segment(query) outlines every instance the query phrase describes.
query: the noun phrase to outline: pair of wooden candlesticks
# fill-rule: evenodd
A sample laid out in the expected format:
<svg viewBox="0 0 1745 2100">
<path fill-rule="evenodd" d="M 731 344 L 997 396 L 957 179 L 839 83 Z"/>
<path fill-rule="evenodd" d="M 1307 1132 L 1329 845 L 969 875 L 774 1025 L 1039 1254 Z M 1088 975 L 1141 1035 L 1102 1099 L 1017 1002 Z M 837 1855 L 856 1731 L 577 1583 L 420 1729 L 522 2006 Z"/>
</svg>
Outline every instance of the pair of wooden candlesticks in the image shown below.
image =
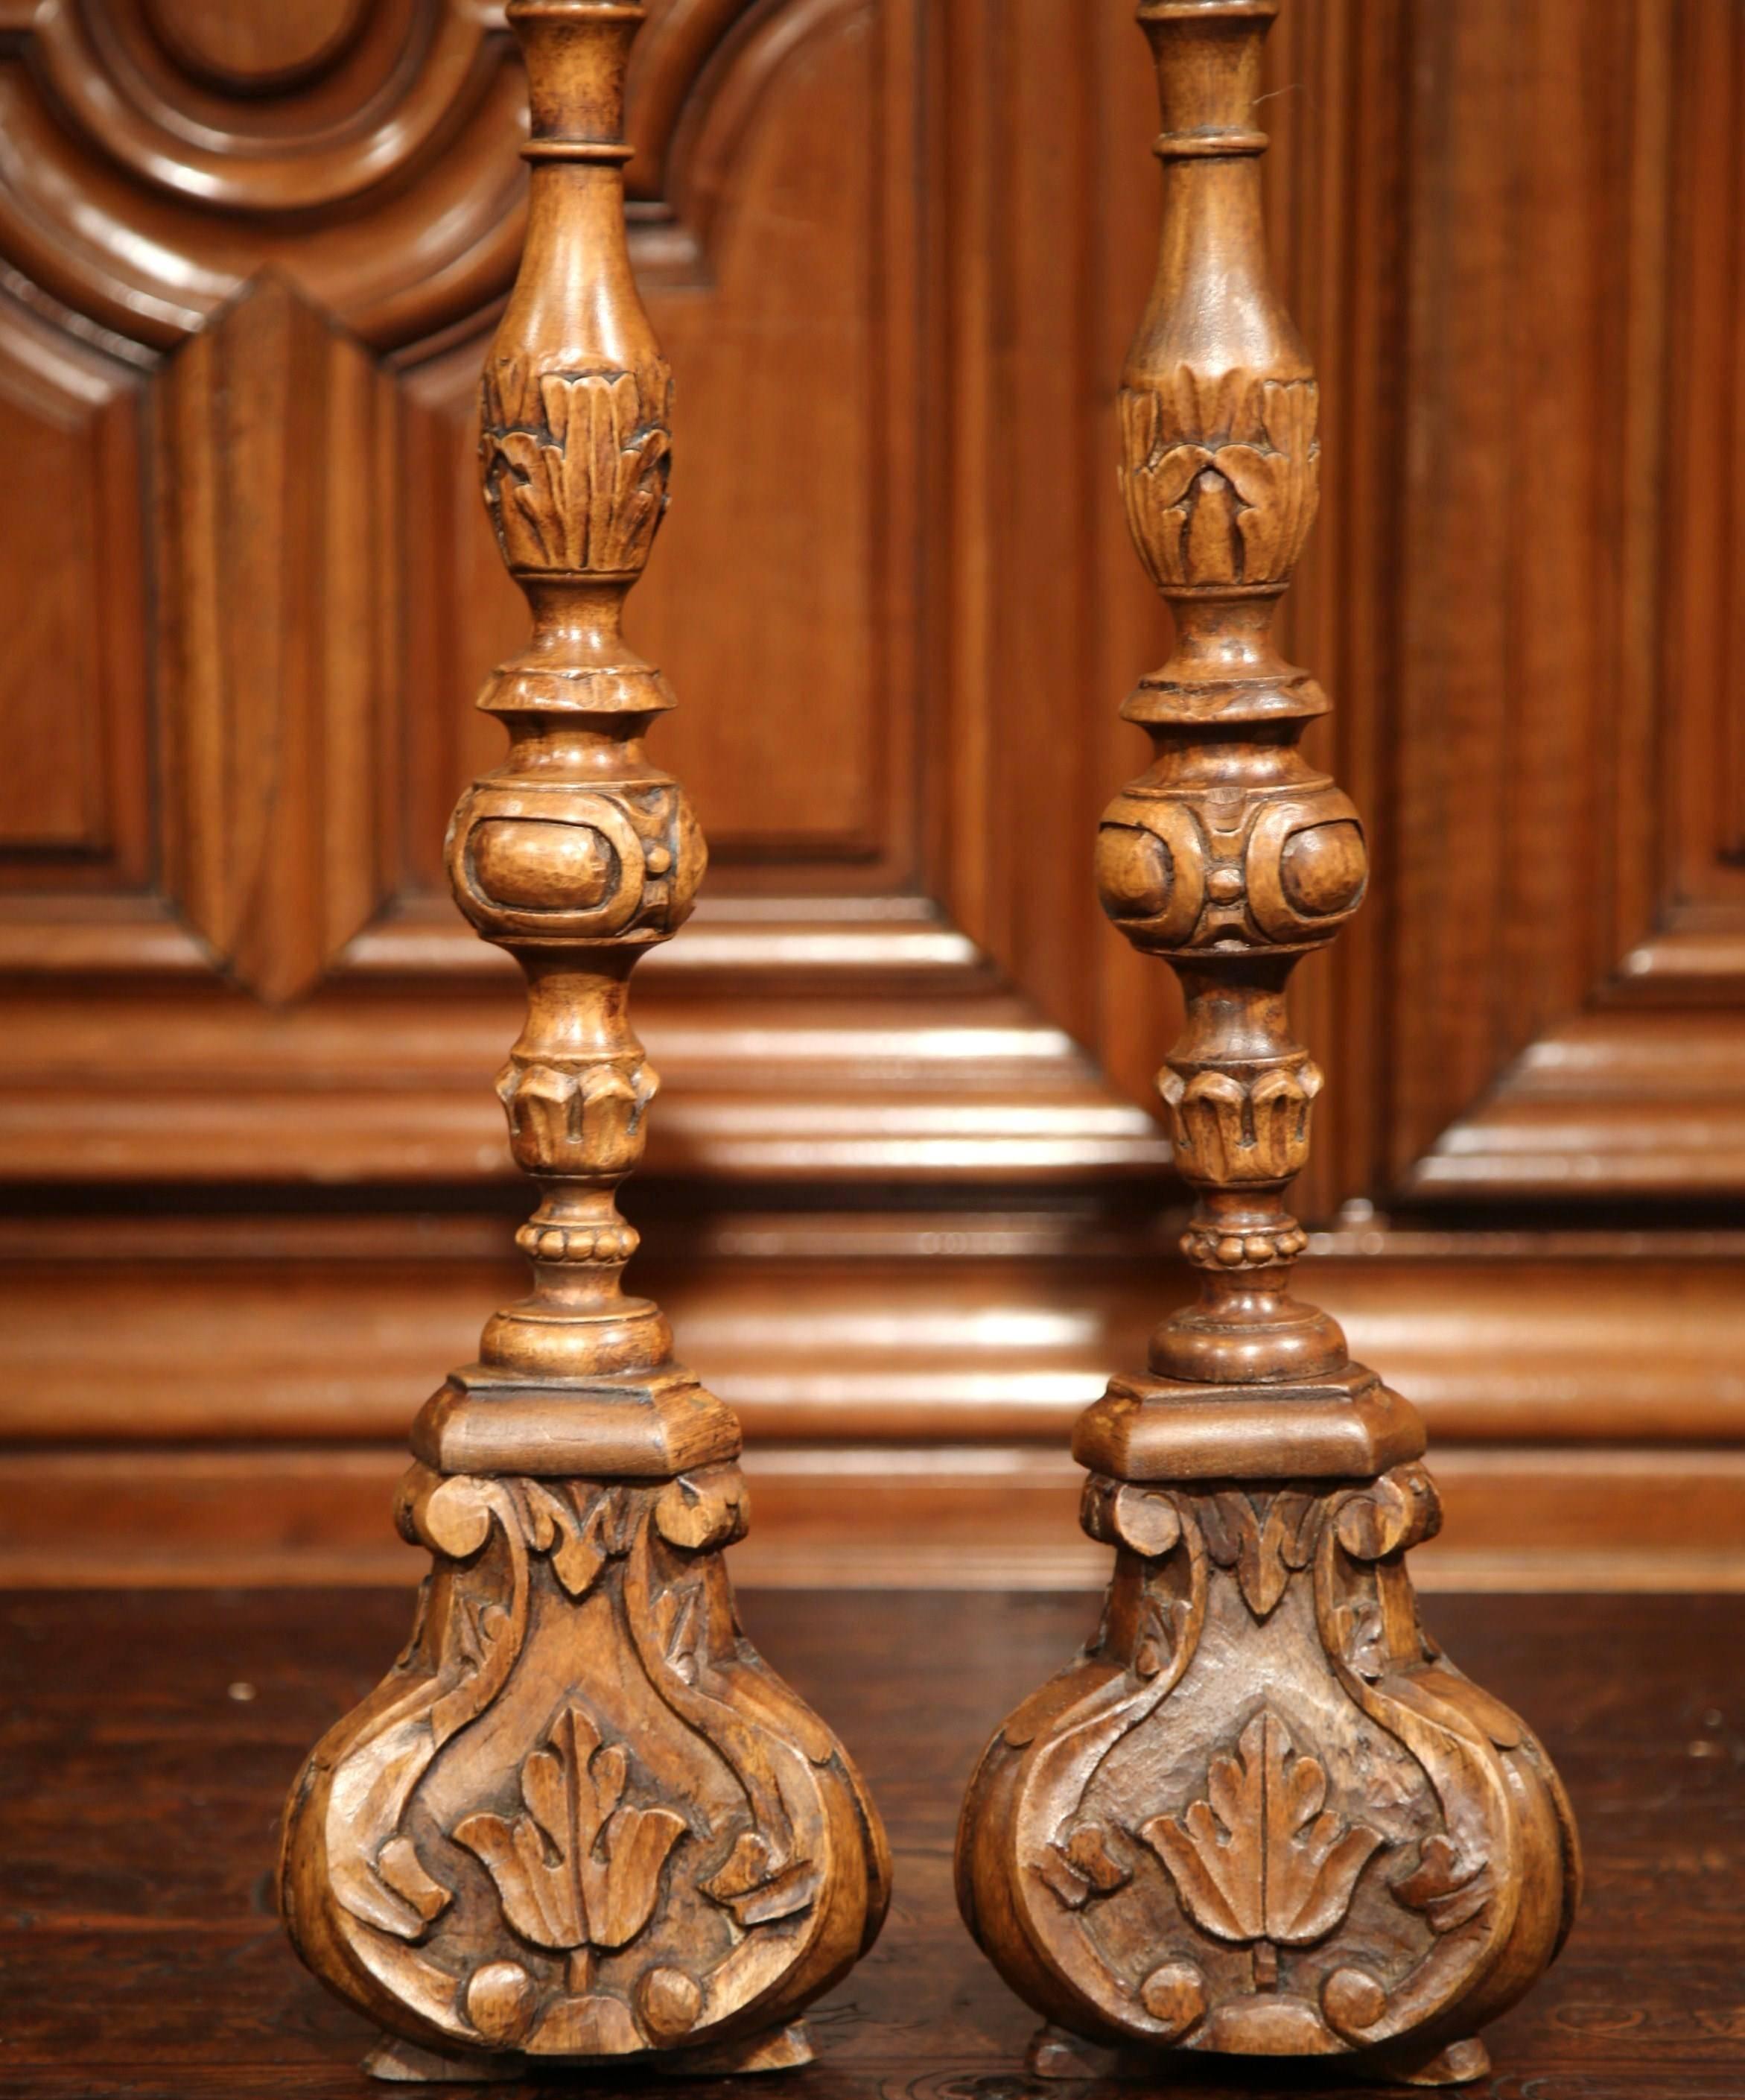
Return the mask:
<svg viewBox="0 0 1745 2100">
<path fill-rule="evenodd" d="M 1576 1834 L 1554 1771 L 1525 1725 L 1448 1664 L 1421 1628 L 1403 1555 L 1439 1522 L 1417 1414 L 1349 1357 L 1338 1326 L 1288 1293 L 1304 1238 L 1282 1198 L 1304 1159 L 1320 1074 L 1289 1032 L 1286 979 L 1359 905 L 1367 869 L 1358 812 L 1298 748 L 1324 695 L 1274 651 L 1268 628 L 1315 511 L 1316 382 L 1264 271 L 1254 105 L 1272 0 L 1142 0 L 1161 90 L 1164 225 L 1157 279 L 1121 382 L 1122 483 L 1135 544 L 1176 619 L 1176 653 L 1127 700 L 1156 756 L 1104 814 L 1096 855 L 1103 907 L 1130 939 L 1179 970 L 1188 1021 L 1161 1076 L 1180 1169 L 1199 1197 L 1184 1242 L 1202 1293 L 1157 1330 L 1145 1374 L 1117 1379 L 1078 1425 L 1086 1528 L 1117 1556 L 1102 1626 L 1087 1650 L 1005 1722 L 972 1781 L 957 1855 L 963 1915 L 987 1955 L 1045 2019 L 1032 2069 L 1082 2076 L 1091 2045 L 1279 2056 L 1342 2056 L 1384 2078 L 1452 2084 L 1484 2069 L 1477 2028 L 1527 1989 L 1561 1945 L 1577 1894 Z M 543 1190 L 518 1238 L 535 1281 L 418 1417 L 397 1521 L 434 1556 L 409 1647 L 377 1691 L 317 1746 L 288 1805 L 280 1879 L 284 1917 L 308 1965 L 389 2032 L 370 2063 L 381 2077 L 467 2079 L 642 2055 L 681 2074 L 776 2069 L 809 2058 L 799 2014 L 866 1951 L 884 1918 L 890 1866 L 879 1817 L 846 1753 L 743 1638 L 722 1554 L 746 1524 L 736 1417 L 673 1361 L 663 1316 L 619 1287 L 637 1236 L 615 1208 L 657 1083 L 626 1015 L 631 968 L 688 915 L 706 859 L 690 806 L 642 743 L 671 692 L 622 640 L 620 614 L 666 507 L 671 384 L 632 280 L 624 226 L 623 82 L 642 7 L 615 0 L 510 0 L 531 82 L 531 209 L 521 273 L 484 370 L 481 449 L 486 500 L 535 631 L 484 690 L 512 748 L 457 809 L 447 858 L 461 911 L 526 970 L 530 1016 L 498 1081 L 517 1159 Z"/>
</svg>

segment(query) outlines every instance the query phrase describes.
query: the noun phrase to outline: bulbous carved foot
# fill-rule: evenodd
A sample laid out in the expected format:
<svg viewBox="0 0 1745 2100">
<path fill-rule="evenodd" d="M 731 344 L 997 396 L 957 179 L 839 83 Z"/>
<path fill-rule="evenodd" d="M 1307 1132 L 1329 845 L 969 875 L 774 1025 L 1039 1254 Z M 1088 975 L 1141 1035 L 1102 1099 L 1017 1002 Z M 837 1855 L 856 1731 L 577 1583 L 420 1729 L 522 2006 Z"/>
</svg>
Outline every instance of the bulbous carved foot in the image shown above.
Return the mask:
<svg viewBox="0 0 1745 2100">
<path fill-rule="evenodd" d="M 1047 2021 L 1033 2036 L 1025 2054 L 1025 2069 L 1031 2077 L 1042 2081 L 1080 2083 L 1096 2080 L 1156 2085 L 1157 2063 L 1138 2048 L 1116 2049 L 1092 2043 Z M 1407 2048 L 1402 2054 L 1377 2051 L 1355 2058 L 1353 2067 L 1368 2081 L 1380 2085 L 1441 2087 L 1470 2083 L 1488 2074 L 1491 2059 L 1483 2043 L 1472 2037 L 1426 2052 Z"/>
<path fill-rule="evenodd" d="M 281 1908 L 300 1955 L 323 1980 L 399 2039 L 371 2060 L 378 2076 L 474 2078 L 513 2062 L 597 2059 L 671 2051 L 682 2067 L 747 2071 L 786 2067 L 810 2054 L 793 2017 L 846 1971 L 876 1935 L 888 1902 L 888 1863 L 881 1829 L 854 1769 L 829 1731 L 756 1654 L 738 1629 L 721 1549 L 743 1530 L 743 1491 L 736 1467 L 718 1463 L 663 1482 L 447 1476 L 415 1465 L 402 1492 L 402 1527 L 435 1553 L 411 1643 L 381 1687 L 316 1747 L 289 1803 L 280 1870 Z"/>
<path fill-rule="evenodd" d="M 677 2079 L 755 2075 L 802 2068 L 815 2058 L 804 2023 L 797 2022 L 734 2042 L 679 2050 L 654 2059 L 651 2067 L 660 2076 Z M 521 2054 L 473 2055 L 433 2050 L 390 2036 L 370 2052 L 362 2065 L 367 2074 L 383 2082 L 439 2083 L 493 2083 L 522 2079 L 537 2073 L 537 2065 Z"/>
<path fill-rule="evenodd" d="M 1558 1950 L 1573 1912 L 1580 1873 L 1573 1821 L 1549 1759 L 1523 1723 L 1455 1669 L 1421 1630 L 1403 1555 L 1438 1524 L 1434 1492 L 1423 1467 L 1411 1462 L 1368 1482 L 1148 1484 L 1093 1477 L 1086 1487 L 1086 1528 L 1117 1545 L 1117 1568 L 1100 1631 L 1085 1653 L 1015 1712 L 986 1751 L 967 1798 L 956 1856 L 960 1908 L 979 1944 L 1044 2018 L 1097 2045 L 1271 2056 L 1352 2055 L 1359 2069 L 1393 2083 L 1454 2084 L 1481 2075 L 1486 2058 L 1474 2030 L 1521 1996 Z M 1061 2039 L 1038 2036 L 1041 2051 L 1068 2060 Z"/>
</svg>

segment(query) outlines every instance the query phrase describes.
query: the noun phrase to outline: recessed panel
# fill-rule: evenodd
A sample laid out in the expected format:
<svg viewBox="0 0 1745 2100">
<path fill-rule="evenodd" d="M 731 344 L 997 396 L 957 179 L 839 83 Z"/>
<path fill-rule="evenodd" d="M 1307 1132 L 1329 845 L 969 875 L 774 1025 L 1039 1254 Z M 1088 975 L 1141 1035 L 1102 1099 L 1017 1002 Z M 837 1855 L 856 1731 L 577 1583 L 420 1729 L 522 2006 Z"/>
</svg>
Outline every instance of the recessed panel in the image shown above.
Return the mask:
<svg viewBox="0 0 1745 2100">
<path fill-rule="evenodd" d="M 800 889 L 888 884 L 908 874 L 913 795 L 888 756 L 905 738 L 915 696 L 901 670 L 909 637 L 888 544 L 910 447 L 891 439 L 894 403 L 887 338 L 913 324 L 905 288 L 915 263 L 886 236 L 885 185 L 920 181 L 920 170 L 886 168 L 879 147 L 888 117 L 879 50 L 892 30 L 870 6 L 778 9 L 723 51 L 717 78 L 698 90 L 689 148 L 676 154 L 676 227 L 638 227 L 635 244 L 648 307 L 676 375 L 672 501 L 626 622 L 632 641 L 670 677 L 681 705 L 654 728 L 652 752 L 682 777 L 698 807 L 720 877 Z M 412 377 L 408 567 L 413 719 L 438 704 L 448 713 L 431 747 L 416 754 L 408 854 L 419 880 L 434 882 L 446 813 L 466 779 L 501 756 L 501 730 L 471 719 L 471 703 L 489 668 L 524 643 L 527 611 L 505 576 L 478 496 L 474 403 L 482 342 Z"/>
<path fill-rule="evenodd" d="M 0 329 L 0 460 L 4 460 L 6 496 L 0 508 L 0 884 L 15 891 L 130 886 L 138 878 L 147 817 L 141 560 L 141 511 L 136 399 L 130 388 L 117 395 L 75 365 L 66 368 L 67 390 L 52 384 L 52 353 L 9 320 Z"/>
</svg>

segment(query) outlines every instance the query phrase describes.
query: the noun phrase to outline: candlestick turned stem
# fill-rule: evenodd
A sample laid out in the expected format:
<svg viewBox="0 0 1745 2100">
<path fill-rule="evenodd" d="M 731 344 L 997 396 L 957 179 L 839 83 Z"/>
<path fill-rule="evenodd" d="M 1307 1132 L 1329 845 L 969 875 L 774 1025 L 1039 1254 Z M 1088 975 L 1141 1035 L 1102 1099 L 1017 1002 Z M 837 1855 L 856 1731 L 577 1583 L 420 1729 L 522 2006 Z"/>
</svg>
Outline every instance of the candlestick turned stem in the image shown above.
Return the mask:
<svg viewBox="0 0 1745 2100">
<path fill-rule="evenodd" d="M 485 493 L 504 558 L 533 610 L 532 642 L 489 680 L 480 702 L 508 730 L 509 757 L 463 796 L 450 830 L 447 865 L 462 912 L 526 971 L 528 1020 L 498 1080 L 516 1158 L 543 1193 L 517 1241 L 532 1262 L 533 1293 L 488 1321 L 478 1363 L 453 1374 L 418 1416 L 397 1514 L 402 1533 L 434 1555 L 410 1647 L 378 1689 L 317 1746 L 287 1808 L 281 1908 L 298 1952 L 319 1976 L 390 2032 L 370 2066 L 382 2077 L 485 2077 L 539 2062 L 657 2054 L 695 2074 L 793 2065 L 810 2054 L 794 2018 L 870 1944 L 886 1908 L 888 1864 L 879 1820 L 840 1745 L 752 1650 L 739 1630 L 722 1552 L 746 1524 L 737 1419 L 673 1360 L 664 1316 L 620 1288 L 637 1239 L 614 1197 L 639 1158 L 656 1080 L 627 1017 L 631 968 L 687 917 L 705 865 L 702 836 L 677 783 L 646 757 L 642 739 L 672 695 L 619 633 L 623 602 L 646 561 L 667 501 L 671 382 L 633 283 L 624 232 L 623 93 L 627 55 L 645 9 L 610 0 L 510 0 L 532 101 L 530 214 L 521 271 L 483 372 L 481 452 Z"/>
<path fill-rule="evenodd" d="M 1350 1357 L 1336 1322 L 1290 1296 L 1290 1270 L 1307 1242 L 1283 1199 L 1305 1159 L 1320 1074 L 1290 1033 L 1285 990 L 1297 960 L 1330 941 L 1363 899 L 1367 858 L 1359 813 L 1298 748 L 1305 726 L 1329 706 L 1314 681 L 1278 656 L 1269 630 L 1317 504 L 1316 382 L 1267 277 L 1255 121 L 1262 46 L 1276 0 L 1145 0 L 1138 14 L 1157 64 L 1164 214 L 1157 280 L 1121 379 L 1122 486 L 1135 544 L 1175 617 L 1175 653 L 1124 706 L 1152 740 L 1153 761 L 1104 815 L 1096 871 L 1104 909 L 1139 949 L 1168 959 L 1184 986 L 1187 1026 L 1159 1076 L 1180 1171 L 1196 1195 L 1183 1247 L 1201 1276 L 1200 1299 L 1156 1330 L 1146 1374 L 1117 1379 L 1077 1426 L 1086 1530 L 1117 1551 L 1103 1626 L 1081 1658 L 1015 1714 L 985 1754 L 964 1808 L 957 1856 L 960 1906 L 980 1944 L 1046 2021 L 1032 2069 L 1083 2076 L 1087 2058 L 1075 2042 L 1262 2055 L 1351 2055 L 1362 2069 L 1426 2085 L 1476 2077 L 1487 2062 L 1475 2030 L 1527 1990 L 1562 1943 L 1578 1886 L 1575 1830 L 1544 1749 L 1517 1718 L 1455 1670 L 1421 1628 L 1404 1553 L 1439 1523 L 1417 1414 Z"/>
</svg>

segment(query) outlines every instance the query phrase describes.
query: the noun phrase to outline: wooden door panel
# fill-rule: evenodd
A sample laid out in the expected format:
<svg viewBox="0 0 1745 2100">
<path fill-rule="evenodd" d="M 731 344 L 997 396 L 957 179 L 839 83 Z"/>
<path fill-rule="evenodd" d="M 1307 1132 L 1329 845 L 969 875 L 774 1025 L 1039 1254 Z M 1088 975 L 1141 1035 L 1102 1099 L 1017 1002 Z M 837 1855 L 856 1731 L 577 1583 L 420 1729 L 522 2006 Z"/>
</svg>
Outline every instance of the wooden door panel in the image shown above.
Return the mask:
<svg viewBox="0 0 1745 2100">
<path fill-rule="evenodd" d="M 1095 1105 L 1123 1168 L 1162 1157 L 1144 1108 L 1171 1001 L 1060 876 L 1136 752 L 1109 704 L 1163 642 L 1107 485 L 1110 373 L 1150 238 L 1150 179 L 1127 139 L 1149 120 L 1117 24 L 1088 46 L 1045 0 L 830 0 L 753 10 L 722 0 L 659 10 L 637 62 L 636 253 L 685 400 L 677 507 L 638 613 L 687 704 L 659 733 L 711 824 L 717 866 L 699 924 L 649 970 L 649 1027 L 700 1040 L 690 991 L 734 980 L 758 1005 L 664 1062 L 743 1105 L 741 1157 L 791 1171 L 802 1122 L 782 1105 L 796 1077 L 842 1104 L 835 1158 L 882 1156 L 851 1140 L 855 1085 L 912 1100 L 918 1137 L 969 1062 L 1004 1105 L 986 1145 L 912 1156 L 1037 1171 Z M 1731 547 L 1740 496 L 1738 305 L 1729 214 L 1697 208 L 1736 184 L 1737 16 L 1684 0 L 1611 0 L 1575 35 L 1567 0 L 1461 8 L 1300 0 L 1274 44 L 1283 108 L 1273 170 L 1279 251 L 1329 385 L 1328 514 L 1293 611 L 1295 645 L 1342 694 L 1341 768 L 1369 811 L 1388 910 L 1303 986 L 1307 1026 L 1337 1074 L 1312 1196 L 1716 1193 L 1745 1186 L 1745 876 Z M 2 351 L 20 486 L 59 484 L 37 587 L 15 549 L 0 951 L 21 979 L 106 968 L 112 1044 L 75 1074 L 93 1099 L 142 1101 L 123 1043 L 146 980 L 164 980 L 267 1124 L 319 1064 L 363 1122 L 378 1083 L 367 986 L 396 984 L 408 1026 L 443 1040 L 434 1004 L 459 995 L 503 1012 L 497 964 L 451 913 L 435 863 L 452 796 L 494 748 L 470 695 L 515 630 L 472 485 L 472 371 L 519 236 L 519 90 L 505 33 L 470 8 L 394 0 L 256 46 L 211 11 L 97 0 L 20 15 L 1 74 L 0 240 L 16 269 Z M 7 1127 L 29 1122 L 51 1007 L 22 990 Z M 134 1168 L 161 1175 L 200 1145 L 189 1102 L 159 1095 Z M 981 1037 L 974 1061 L 915 1059 L 936 999 Z M 447 1127 L 470 1074 L 455 1065 L 425 1120 Z M 882 1003 L 878 1030 L 831 1004 L 845 991 Z M 297 1174 L 293 1149 L 262 1145 L 262 1172 Z M 66 1171 L 109 1171 L 107 1145 Z M 293 1015 L 258 1026 L 249 998 Z"/>
<path fill-rule="evenodd" d="M 473 696 L 526 629 L 478 501 L 474 387 L 522 236 L 523 85 L 501 17 L 472 0 L 0 0 L 0 1181 L 11 1189 L 7 1319 L 20 1353 L 8 1437 L 386 1439 L 456 1348 L 454 1304 L 499 1295 L 513 1171 L 490 1079 L 519 1023 L 515 972 L 454 912 L 439 862 L 455 795 L 502 747 Z M 1047 1439 L 1185 1286 L 1155 1264 L 1171 1189 L 1150 1079 L 1178 1025 L 1174 984 L 1103 923 L 1088 867 L 1098 814 L 1146 757 L 1119 700 L 1167 652 L 1166 619 L 1130 549 L 1113 471 L 1117 375 L 1153 264 L 1156 107 L 1126 1 L 995 0 L 655 0 L 633 64 L 630 188 L 635 267 L 679 381 L 673 506 L 631 619 L 681 699 L 654 738 L 700 807 L 714 859 L 697 917 L 637 973 L 637 1025 L 663 1078 L 647 1166 L 707 1217 L 663 1286 L 759 1436 L 865 1441 L 858 1466 L 925 1469 L 928 1438 L 989 1443 L 992 1511 L 1003 1450 Z M 1288 606 L 1286 646 L 1338 703 L 1328 761 L 1368 823 L 1373 904 L 1293 991 L 1304 1035 L 1330 1074 L 1301 1198 L 1311 1218 L 1357 1202 L 1306 1283 L 1428 1408 L 1477 1483 L 1499 1438 L 1606 1472 L 1610 1537 L 1630 1536 L 1630 1447 L 1659 1437 L 1692 1483 L 1743 1437 L 1725 1365 L 1743 1255 L 1718 1212 L 1745 1190 L 1745 699 L 1737 574 L 1745 508 L 1744 13 L 1713 0 L 1289 0 L 1269 42 L 1270 227 L 1278 276 L 1321 374 L 1323 512 Z M 258 1323 L 293 1256 L 300 1335 L 265 1365 Z M 108 1246 L 112 1318 L 85 1332 L 73 1282 Z M 1614 1322 L 1591 1347 L 1581 1290 L 1600 1264 Z M 386 1326 L 349 1369 L 337 1342 L 374 1304 Z M 174 1338 L 210 1344 L 182 1385 Z"/>
<path fill-rule="evenodd" d="M 84 915 L 50 866 L 0 925 L 18 1023 L 0 1057 L 0 1158 L 15 1179 L 468 1180 L 505 1171 L 506 1151 L 481 1080 L 514 1025 L 502 963 L 455 915 L 439 876 L 440 839 L 456 793 L 498 750 L 471 699 L 520 626 L 477 499 L 474 399 L 479 357 L 519 240 L 521 99 L 506 33 L 471 7 L 386 0 L 328 35 L 312 15 L 279 48 L 137 0 L 27 13 L 0 95 L 35 154 L 0 159 L 0 240 L 66 342 L 95 342 L 152 457 L 149 593 L 105 607 L 155 695 L 152 854 L 134 856 L 125 915 Z M 950 616 L 928 579 L 945 566 L 946 519 L 930 505 L 952 433 L 927 430 L 921 388 L 939 380 L 953 317 L 932 267 L 945 186 L 936 19 L 908 0 L 800 0 L 763 7 L 674 3 L 658 11 L 638 57 L 633 249 L 684 402 L 674 514 L 637 620 L 686 704 L 657 734 L 710 827 L 717 866 L 700 922 L 649 971 L 644 1025 L 671 1089 L 655 1164 L 720 1175 L 1070 1175 L 1154 1166 L 1167 1154 L 1148 1111 L 1113 1090 L 1058 1025 L 1049 968 L 1003 975 L 955 915 L 937 814 L 958 801 L 953 749 L 922 730 L 945 695 L 927 634 Z M 991 805 L 945 834 L 954 859 L 1003 852 L 1007 813 Z M 985 749 L 999 697 L 978 690 L 953 703 Z M 32 983 L 86 974 L 98 953 L 111 976 L 61 995 Z M 1084 924 L 1086 898 L 1035 929 Z M 49 1094 L 80 1105 L 51 1123 Z"/>
<path fill-rule="evenodd" d="M 1395 1097 L 1380 1161 L 1408 1189 L 1436 1196 L 1710 1195 L 1745 1187 L 1745 876 L 1738 854 L 1738 725 L 1745 720 L 1736 614 L 1743 358 L 1736 240 L 1743 20 L 1736 8 L 1615 0 L 1593 8 L 1480 4 L 1419 10 L 1418 192 L 1410 223 L 1413 355 L 1408 385 L 1423 435 L 1404 473 L 1395 890 Z"/>
<path fill-rule="evenodd" d="M 681 705 L 656 731 L 660 757 L 690 783 L 711 845 L 711 893 L 914 888 L 914 689 L 893 567 L 914 562 L 912 462 L 891 435 L 914 421 L 914 258 L 886 237 L 915 171 L 880 152 L 886 122 L 880 46 L 914 33 L 903 9 L 851 4 L 773 15 L 730 44 L 707 109 L 695 113 L 674 214 L 637 221 L 633 236 L 651 316 L 672 367 L 682 421 L 672 509 L 633 612 L 639 634 L 672 681 Z M 446 764 L 422 766 L 420 796 L 408 801 L 407 865 L 415 884 L 447 898 L 439 845 L 448 810 L 467 779 L 498 759 L 501 729 L 471 712 L 483 668 L 521 644 L 525 607 L 502 571 L 478 495 L 477 396 L 483 332 L 406 376 L 412 478 L 404 583 L 419 723 L 438 730 Z M 704 226 L 691 220 L 703 170 L 716 191 Z M 428 724 L 438 698 L 453 721 Z"/>
<path fill-rule="evenodd" d="M 386 820 L 399 789 L 394 772 L 398 628 L 390 559 L 394 386 L 367 348 L 275 272 L 258 276 L 163 363 L 151 393 L 157 452 L 156 531 L 160 810 L 159 868 L 162 892 L 230 980 L 266 1000 L 282 1003 L 310 990 L 381 907 L 387 885 Z"/>
<path fill-rule="evenodd" d="M 1725 214 L 1695 210 L 1732 169 L 1738 23 L 1727 10 L 1611 0 L 1592 35 L 1568 34 L 1567 0 L 1461 10 L 1302 0 L 1275 40 L 1274 74 L 1315 108 L 1280 112 L 1274 221 L 1294 302 L 1329 380 L 1328 514 L 1293 612 L 1296 646 L 1342 694 L 1341 768 L 1369 810 L 1390 911 L 1303 985 L 1307 1026 L 1337 1073 L 1312 1195 L 1715 1191 L 1745 1185 L 1738 719 L 1728 562 L 1737 488 L 1738 313 Z M 685 402 L 677 505 L 638 615 L 687 704 L 659 732 L 711 824 L 717 863 L 701 923 L 647 974 L 657 1049 L 668 1003 L 733 969 L 816 1025 L 821 995 L 987 1000 L 984 1067 L 1013 1108 L 985 1167 L 1034 1110 L 1061 1140 L 1095 1097 L 1128 1167 L 1161 1157 L 1144 1108 L 1172 998 L 1060 876 L 1137 752 L 1109 704 L 1163 644 L 1107 483 L 1110 373 L 1150 240 L 1150 179 L 1126 143 L 1149 120 L 1116 32 L 1087 49 L 1045 1 L 717 5 L 659 11 L 638 62 L 636 254 Z M 75 443 L 104 464 L 55 514 L 46 590 L 20 586 L 19 704 L 7 713 L 7 955 L 19 968 L 211 979 L 237 1077 L 296 1097 L 295 1026 L 257 1030 L 228 988 L 275 1003 L 396 981 L 408 999 L 487 999 L 498 965 L 451 913 L 436 867 L 447 808 L 494 745 L 469 699 L 515 629 L 472 484 L 473 368 L 519 234 L 519 93 L 504 33 L 469 11 L 386 1 L 284 64 L 275 95 L 195 50 L 219 18 L 94 4 L 33 14 L 0 83 L 19 147 L 0 168 L 0 239 L 34 289 L 10 310 L 9 393 L 31 476 Z M 778 1082 L 743 1026 L 711 1042 L 712 1078 L 779 1123 Z M 838 1011 L 809 1076 L 839 1099 L 892 1061 Z M 372 1008 L 361 1006 L 338 1081 L 368 1071 Z M 900 1079 L 924 1126 L 941 1074 L 910 1062 Z M 220 142 L 167 163 L 174 110 Z M 178 1105 L 166 1101 L 151 1171 L 174 1158 Z M 100 1096 L 132 1083 L 98 1060 L 86 1082 Z M 1032 1017 L 1015 1066 L 1008 986 Z"/>
<path fill-rule="evenodd" d="M 8 498 L 0 513 L 0 571 L 7 580 L 10 599 L 0 691 L 7 763 L 0 768 L 0 889 L 98 892 L 135 888 L 143 879 L 151 824 L 145 664 L 141 627 L 145 561 L 144 495 L 134 377 L 64 339 L 17 304 L 0 300 L 0 457 L 6 460 Z M 113 620 L 95 622 L 90 608 L 101 599 L 113 605 Z"/>
</svg>

